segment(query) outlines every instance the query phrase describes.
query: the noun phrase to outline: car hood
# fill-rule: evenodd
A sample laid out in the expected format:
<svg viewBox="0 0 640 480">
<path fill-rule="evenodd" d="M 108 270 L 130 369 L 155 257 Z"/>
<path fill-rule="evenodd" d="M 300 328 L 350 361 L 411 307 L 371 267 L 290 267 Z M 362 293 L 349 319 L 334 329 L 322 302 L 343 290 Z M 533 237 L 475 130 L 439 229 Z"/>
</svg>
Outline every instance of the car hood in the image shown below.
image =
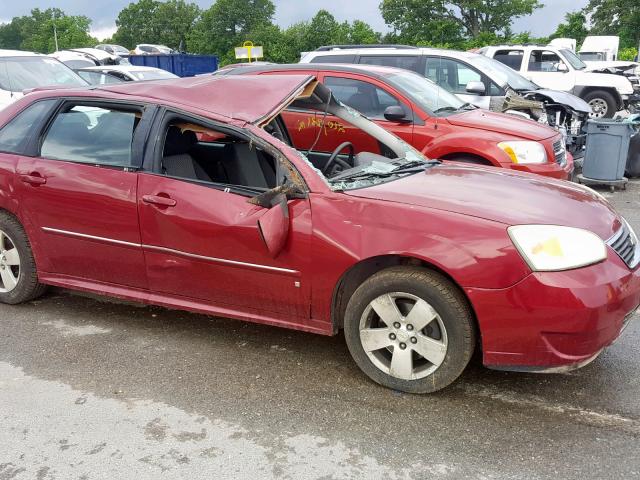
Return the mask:
<svg viewBox="0 0 640 480">
<path fill-rule="evenodd" d="M 609 69 L 620 69 L 625 70 L 637 67 L 640 63 L 629 61 L 587 61 L 583 63 L 587 65 L 586 71 L 596 72 L 603 71 Z"/>
<path fill-rule="evenodd" d="M 547 89 L 539 89 L 537 90 L 528 91 L 520 93 L 528 98 L 549 102 L 557 103 L 565 105 L 578 112 L 587 113 L 591 113 L 591 108 L 587 102 L 576 96 L 567 92 Z M 537 98 L 542 96 L 542 99 Z"/>
<path fill-rule="evenodd" d="M 160 101 L 169 101 L 193 108 L 201 109 L 213 114 L 227 118 L 260 125 L 266 123 L 297 98 L 304 95 L 308 95 L 316 81 L 314 77 L 307 75 L 253 76 L 214 76 L 209 75 L 187 78 L 180 78 L 147 82 L 130 82 L 103 86 L 99 89 L 125 95 L 149 98 Z"/>
<path fill-rule="evenodd" d="M 458 213 L 498 222 L 508 225 L 539 224 L 564 225 L 590 230 L 604 239 L 611 237 L 620 226 L 619 216 L 607 201 L 587 187 L 564 181 L 549 179 L 532 174 L 508 171 L 500 168 L 464 165 L 451 162 L 432 167 L 423 172 L 379 185 L 344 192 L 351 196 L 413 205 Z"/>
<path fill-rule="evenodd" d="M 506 134 L 529 140 L 539 141 L 557 135 L 556 131 L 547 126 L 511 115 L 478 109 L 446 117 L 446 120 L 453 125 L 489 131 Z"/>
</svg>

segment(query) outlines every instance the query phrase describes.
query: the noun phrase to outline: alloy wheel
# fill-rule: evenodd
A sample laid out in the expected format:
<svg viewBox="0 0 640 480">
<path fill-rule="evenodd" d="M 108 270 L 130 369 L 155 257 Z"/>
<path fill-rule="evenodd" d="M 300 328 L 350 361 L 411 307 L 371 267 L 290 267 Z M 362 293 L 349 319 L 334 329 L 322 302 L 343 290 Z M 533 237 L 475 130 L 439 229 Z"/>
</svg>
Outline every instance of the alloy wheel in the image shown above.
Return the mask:
<svg viewBox="0 0 640 480">
<path fill-rule="evenodd" d="M 444 362 L 447 352 L 448 342 L 446 329 L 438 313 L 428 302 L 414 295 L 400 292 L 395 292 L 379 296 L 369 303 L 361 316 L 359 328 L 361 345 L 373 364 L 384 373 L 403 380 L 417 380 L 431 375 Z"/>
<path fill-rule="evenodd" d="M 15 289 L 19 282 L 21 270 L 20 267 L 20 257 L 14 242 L 4 231 L 0 230 L 0 293 L 8 293 Z"/>
<path fill-rule="evenodd" d="M 590 118 L 601 118 L 605 117 L 608 111 L 608 106 L 606 101 L 600 98 L 595 98 L 588 102 L 588 103 L 591 108 Z"/>
</svg>

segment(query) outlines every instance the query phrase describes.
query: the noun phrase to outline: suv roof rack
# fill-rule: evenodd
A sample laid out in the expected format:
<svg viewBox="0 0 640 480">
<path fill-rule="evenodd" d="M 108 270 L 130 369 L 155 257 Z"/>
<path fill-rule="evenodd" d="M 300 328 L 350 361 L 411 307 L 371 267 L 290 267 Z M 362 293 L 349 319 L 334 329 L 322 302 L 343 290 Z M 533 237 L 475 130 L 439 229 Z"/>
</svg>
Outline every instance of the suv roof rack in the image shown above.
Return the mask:
<svg viewBox="0 0 640 480">
<path fill-rule="evenodd" d="M 353 48 L 364 49 L 366 48 L 371 49 L 383 48 L 406 49 L 416 49 L 419 47 L 407 45 L 391 44 L 356 44 L 354 45 L 333 45 L 321 46 L 314 51 L 326 51 L 346 49 L 355 49 Z"/>
</svg>

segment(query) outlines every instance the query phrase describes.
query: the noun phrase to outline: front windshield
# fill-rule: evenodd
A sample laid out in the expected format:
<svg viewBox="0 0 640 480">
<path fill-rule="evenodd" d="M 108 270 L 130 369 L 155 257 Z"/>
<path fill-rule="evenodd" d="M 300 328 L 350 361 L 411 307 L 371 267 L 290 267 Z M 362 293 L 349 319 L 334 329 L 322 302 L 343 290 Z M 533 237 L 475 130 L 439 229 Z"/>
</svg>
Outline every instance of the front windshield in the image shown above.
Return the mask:
<svg viewBox="0 0 640 480">
<path fill-rule="evenodd" d="M 471 64 L 486 74 L 503 88 L 508 87 L 516 91 L 523 91 L 538 90 L 540 87 L 524 77 L 514 70 L 500 62 L 494 59 L 481 55 L 474 55 L 467 59 Z"/>
<path fill-rule="evenodd" d="M 564 56 L 567 62 L 576 70 L 581 70 L 586 68 L 586 64 L 572 51 L 567 49 L 561 49 L 560 51 Z"/>
<path fill-rule="evenodd" d="M 20 92 L 27 89 L 57 85 L 70 86 L 87 86 L 86 82 L 69 68 L 57 60 L 50 58 L 34 56 L 36 57 L 9 57 L 0 59 L 0 88 L 7 91 L 11 91 Z"/>
<path fill-rule="evenodd" d="M 585 61 L 603 61 L 604 59 L 602 53 L 596 52 L 580 52 L 579 55 L 580 60 Z"/>
<path fill-rule="evenodd" d="M 420 75 L 410 72 L 402 72 L 404 73 L 390 74 L 385 77 L 391 84 L 404 91 L 425 111 L 437 116 L 446 116 L 461 110 L 466 104 L 460 98 L 438 86 L 430 80 Z"/>
</svg>

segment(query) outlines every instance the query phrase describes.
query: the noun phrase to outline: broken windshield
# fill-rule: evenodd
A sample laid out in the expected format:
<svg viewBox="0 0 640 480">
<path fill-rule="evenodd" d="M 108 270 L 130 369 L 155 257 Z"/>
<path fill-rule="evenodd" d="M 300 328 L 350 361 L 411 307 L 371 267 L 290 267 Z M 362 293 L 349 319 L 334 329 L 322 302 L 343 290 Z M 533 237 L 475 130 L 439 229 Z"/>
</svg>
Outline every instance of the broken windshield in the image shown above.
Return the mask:
<svg viewBox="0 0 640 480">
<path fill-rule="evenodd" d="M 332 98 L 329 102 L 313 103 L 313 111 L 309 110 L 310 102 L 295 104 L 282 114 L 292 145 L 327 183 L 333 191 L 351 190 L 388 182 L 424 171 L 439 162 L 431 161 L 403 140 L 381 127 L 364 116 L 358 111 Z"/>
</svg>

